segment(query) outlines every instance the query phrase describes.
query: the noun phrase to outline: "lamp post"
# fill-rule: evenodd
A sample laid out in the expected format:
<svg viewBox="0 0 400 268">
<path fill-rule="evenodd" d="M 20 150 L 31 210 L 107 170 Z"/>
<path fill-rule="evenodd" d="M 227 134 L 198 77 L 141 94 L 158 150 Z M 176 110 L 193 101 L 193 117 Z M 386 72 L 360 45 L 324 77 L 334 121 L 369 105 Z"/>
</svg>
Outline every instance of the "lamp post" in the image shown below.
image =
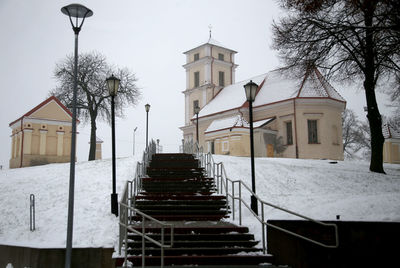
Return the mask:
<svg viewBox="0 0 400 268">
<path fill-rule="evenodd" d="M 74 77 L 73 100 L 72 105 L 73 109 L 72 122 L 71 144 L 70 157 L 70 171 L 69 194 L 68 210 L 67 231 L 66 247 L 65 268 L 69 268 L 71 264 L 72 243 L 73 231 L 73 222 L 74 200 L 75 167 L 76 149 L 76 113 L 77 91 L 78 48 L 78 39 L 79 33 L 86 17 L 89 17 L 93 15 L 92 11 L 84 6 L 79 4 L 71 4 L 62 8 L 61 7 L 61 12 L 69 17 L 71 25 L 75 35 L 74 67 Z M 72 19 L 73 17 L 75 21 L 75 25 Z"/>
<path fill-rule="evenodd" d="M 199 137 L 198 122 L 198 116 L 200 109 L 200 107 L 199 106 L 195 106 L 194 108 L 194 112 L 196 115 L 196 140 L 199 145 Z"/>
<path fill-rule="evenodd" d="M 137 127 L 134 128 L 133 137 L 133 155 L 135 155 L 135 135 L 137 128 Z"/>
<path fill-rule="evenodd" d="M 251 168 L 252 186 L 252 190 L 254 194 L 251 196 L 251 208 L 256 215 L 258 215 L 258 209 L 257 200 L 255 196 L 254 195 L 256 193 L 255 180 L 255 176 L 254 155 L 254 150 L 253 129 L 253 117 L 252 104 L 255 99 L 256 92 L 258 87 L 258 85 L 251 80 L 245 85 L 244 86 L 245 90 L 246 98 L 249 104 L 249 108 L 250 128 L 250 140 L 251 162 Z"/>
<path fill-rule="evenodd" d="M 148 148 L 148 115 L 150 108 L 150 104 L 146 104 L 145 106 L 146 116 L 146 151 Z"/>
<path fill-rule="evenodd" d="M 111 213 L 115 215 L 116 216 L 118 216 L 118 195 L 116 192 L 116 172 L 115 139 L 115 104 L 114 99 L 117 94 L 118 89 L 120 81 L 120 80 L 113 75 L 112 76 L 106 79 L 107 86 L 111 97 L 111 112 L 112 134 L 112 182 L 111 205 Z"/>
</svg>

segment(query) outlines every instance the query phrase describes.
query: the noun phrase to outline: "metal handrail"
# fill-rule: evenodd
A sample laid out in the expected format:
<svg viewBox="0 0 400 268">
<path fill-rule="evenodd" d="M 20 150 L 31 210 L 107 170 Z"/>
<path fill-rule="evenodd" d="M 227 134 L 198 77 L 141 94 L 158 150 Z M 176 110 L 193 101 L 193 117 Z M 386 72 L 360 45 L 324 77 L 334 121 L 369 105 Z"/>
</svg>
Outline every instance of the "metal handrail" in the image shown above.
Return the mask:
<svg viewBox="0 0 400 268">
<path fill-rule="evenodd" d="M 210 152 L 202 155 L 199 159 L 208 176 L 214 178 L 217 189 L 217 193 L 222 194 L 225 192 L 228 202 L 228 197 L 231 197 L 232 213 L 232 219 L 235 220 L 235 200 L 238 200 L 239 204 L 239 224 L 242 225 L 242 204 L 246 207 L 261 224 L 262 228 L 262 234 L 263 252 L 266 253 L 265 229 L 267 225 L 278 230 L 326 248 L 337 248 L 339 245 L 338 228 L 336 224 L 332 223 L 325 223 L 300 214 L 295 212 L 278 206 L 263 200 L 255 193 L 251 189 L 248 185 L 240 180 L 232 180 L 228 178 L 225 168 L 222 162 L 216 164 Z M 265 219 L 264 206 L 268 206 L 273 208 L 315 223 L 322 226 L 334 228 L 335 238 L 335 245 L 328 245 L 283 228 L 267 222 Z M 247 190 L 250 196 L 253 194 L 261 205 L 261 217 L 255 213 L 242 197 L 242 190 L 243 186 Z M 235 193 L 235 184 L 239 184 L 237 197 Z M 231 187 L 228 186 L 230 182 Z"/>
<path fill-rule="evenodd" d="M 142 219 L 141 228 L 142 226 L 141 232 L 133 228 L 133 225 L 129 223 L 127 216 L 122 223 L 120 220 L 120 226 L 125 229 L 124 234 L 125 241 L 124 262 L 124 268 L 127 264 L 128 254 L 128 249 L 127 245 L 128 241 L 127 234 L 128 230 L 142 237 L 142 267 L 145 267 L 145 240 L 149 241 L 160 247 L 161 251 L 161 262 L 160 267 L 164 267 L 164 249 L 173 247 L 174 240 L 174 225 L 162 222 L 146 214 L 135 208 L 122 203 L 120 203 L 120 209 L 121 213 L 123 208 L 126 216 L 131 210 L 135 214 L 139 214 Z M 146 218 L 150 221 L 160 225 L 161 229 L 161 240 L 160 242 L 152 238 L 145 233 L 146 225 Z M 165 228 L 170 228 L 170 244 L 165 244 Z M 120 248 L 120 256 L 121 254 L 121 246 Z"/>
<path fill-rule="evenodd" d="M 127 181 L 119 203 L 120 207 L 119 222 L 119 254 L 121 257 L 124 240 L 125 241 L 124 260 L 124 267 L 127 267 L 128 255 L 128 236 L 127 238 L 128 230 L 137 234 L 142 237 L 142 267 L 145 267 L 145 239 L 153 243 L 161 248 L 161 267 L 164 267 L 164 249 L 172 247 L 174 240 L 174 225 L 159 221 L 135 208 L 136 196 L 142 189 L 142 178 L 146 176 L 146 170 L 152 158 L 152 155 L 157 152 L 156 144 L 152 140 L 144 152 L 142 158 L 143 162 L 137 162 L 135 175 L 133 181 Z M 146 219 L 161 226 L 161 242 L 158 241 L 150 237 L 145 234 L 145 225 Z M 142 219 L 142 233 L 134 229 L 132 224 L 130 224 L 130 219 L 135 215 L 140 215 Z M 165 227 L 172 229 L 170 231 L 170 244 L 165 244 Z"/>
</svg>

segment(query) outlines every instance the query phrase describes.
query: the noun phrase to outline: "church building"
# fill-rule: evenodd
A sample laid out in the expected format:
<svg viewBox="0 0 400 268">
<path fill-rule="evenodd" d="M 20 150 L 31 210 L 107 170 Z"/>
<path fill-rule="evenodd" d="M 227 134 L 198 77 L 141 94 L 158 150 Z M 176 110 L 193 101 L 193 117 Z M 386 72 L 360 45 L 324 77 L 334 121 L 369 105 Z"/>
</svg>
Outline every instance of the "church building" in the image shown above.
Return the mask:
<svg viewBox="0 0 400 268">
<path fill-rule="evenodd" d="M 56 97 L 52 96 L 47 99 L 8 125 L 12 129 L 11 140 L 11 151 L 10 168 L 16 168 L 40 165 L 51 163 L 70 162 L 72 122 L 72 114 Z"/>
<path fill-rule="evenodd" d="M 183 66 L 186 71 L 186 89 L 183 93 L 185 97 L 185 124 L 181 129 L 185 141 L 196 141 L 196 124 L 198 119 L 198 142 L 206 152 L 237 156 L 250 156 L 249 106 L 245 96 L 244 85 L 251 80 L 258 85 L 256 96 L 253 106 L 254 147 L 256 157 L 278 157 L 343 160 L 342 128 L 342 114 L 346 105 L 346 101 L 326 80 L 317 68 L 311 68 L 300 78 L 296 78 L 286 69 L 277 69 L 239 82 L 235 82 L 235 70 L 238 65 L 234 62 L 236 51 L 227 48 L 211 38 L 205 43 L 185 52 L 187 62 Z M 200 107 L 197 117 L 195 107 Z"/>
</svg>

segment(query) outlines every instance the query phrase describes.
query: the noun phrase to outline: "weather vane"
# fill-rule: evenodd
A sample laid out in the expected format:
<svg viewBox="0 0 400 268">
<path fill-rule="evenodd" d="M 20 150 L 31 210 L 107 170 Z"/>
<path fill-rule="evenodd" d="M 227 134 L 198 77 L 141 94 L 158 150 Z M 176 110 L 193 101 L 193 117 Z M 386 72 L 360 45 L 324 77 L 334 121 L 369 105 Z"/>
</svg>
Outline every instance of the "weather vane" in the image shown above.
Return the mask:
<svg viewBox="0 0 400 268">
<path fill-rule="evenodd" d="M 209 29 L 209 38 L 211 38 L 212 30 L 212 26 L 210 23 L 208 27 Z"/>
</svg>

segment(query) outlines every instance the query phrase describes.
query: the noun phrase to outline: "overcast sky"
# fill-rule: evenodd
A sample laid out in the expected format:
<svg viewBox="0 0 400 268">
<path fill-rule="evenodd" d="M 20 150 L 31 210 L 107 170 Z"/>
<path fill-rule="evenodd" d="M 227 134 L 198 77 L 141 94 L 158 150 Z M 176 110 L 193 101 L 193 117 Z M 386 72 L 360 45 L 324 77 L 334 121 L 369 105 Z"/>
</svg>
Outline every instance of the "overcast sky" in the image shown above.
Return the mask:
<svg viewBox="0 0 400 268">
<path fill-rule="evenodd" d="M 65 1 L 43 0 L 39 1 L 19 0 L 0 0 L 0 10 L 1 39 L 0 46 L 1 101 L 0 110 L 0 164 L 4 168 L 8 167 L 11 144 L 9 123 L 22 115 L 47 98 L 48 92 L 56 86 L 57 82 L 53 76 L 55 64 L 74 52 L 74 36 L 68 17 L 61 13 L 60 9 L 67 4 L 78 2 L 93 10 L 94 15 L 86 20 L 79 36 L 79 52 L 97 51 L 105 55 L 109 62 L 120 67 L 128 67 L 138 78 L 138 85 L 142 91 L 142 97 L 136 107 L 127 107 L 125 118 L 116 120 L 117 144 L 117 156 L 127 156 L 133 154 L 133 129 L 138 126 L 135 137 L 136 153 L 142 152 L 145 142 L 145 103 L 151 104 L 149 116 L 149 138 L 159 139 L 165 151 L 177 151 L 182 137 L 179 127 L 184 124 L 184 97 L 182 93 L 185 88 L 186 79 L 183 65 L 186 59 L 182 53 L 206 42 L 209 34 L 209 25 L 212 25 L 212 37 L 225 46 L 238 52 L 235 59 L 239 66 L 236 70 L 236 81 L 240 81 L 272 70 L 280 66 L 276 51 L 271 50 L 271 24 L 274 19 L 278 20 L 282 13 L 274 0 L 141 0 L 109 0 Z M 365 104 L 363 92 L 354 90 L 348 90 L 346 85 L 334 86 L 348 100 L 348 106 L 362 116 L 362 108 Z M 79 161 L 85 161 L 88 156 L 89 126 L 79 125 L 77 156 Z M 103 158 L 109 158 L 111 154 L 111 127 L 105 123 L 98 123 L 98 135 L 103 141 Z M 386 111 L 384 94 L 377 94 L 382 113 Z"/>
</svg>

